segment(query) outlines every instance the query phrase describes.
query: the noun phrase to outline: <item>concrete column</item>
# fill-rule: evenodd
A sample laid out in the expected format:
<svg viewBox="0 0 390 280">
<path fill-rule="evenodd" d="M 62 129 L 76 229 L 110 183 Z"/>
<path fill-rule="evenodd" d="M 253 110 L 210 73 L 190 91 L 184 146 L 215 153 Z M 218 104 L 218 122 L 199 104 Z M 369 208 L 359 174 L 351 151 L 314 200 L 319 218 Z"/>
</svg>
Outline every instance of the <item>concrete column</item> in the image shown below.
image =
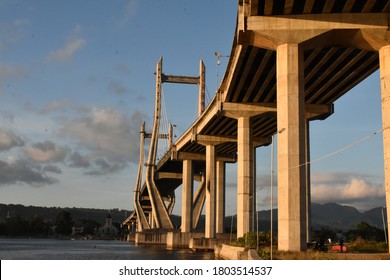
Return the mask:
<svg viewBox="0 0 390 280">
<path fill-rule="evenodd" d="M 250 231 L 252 232 L 256 232 L 257 228 L 256 222 L 257 224 L 257 218 L 256 214 L 257 208 L 256 206 L 257 202 L 257 192 L 256 194 L 257 189 L 256 188 L 257 184 L 256 177 L 257 177 L 256 172 L 256 147 L 253 146 L 253 155 L 252 160 L 253 158 L 252 165 L 252 175 L 253 181 L 252 186 L 251 197 L 251 203 L 252 207 L 251 212 L 252 213 L 251 220 L 251 227 Z"/>
<path fill-rule="evenodd" d="M 215 193 L 216 187 L 216 160 L 215 145 L 206 145 L 206 198 L 205 205 L 206 203 L 205 232 L 205 238 L 215 238 L 216 228 L 216 191 Z"/>
<path fill-rule="evenodd" d="M 300 251 L 306 249 L 306 187 L 305 166 L 300 164 L 305 163 L 305 129 L 304 106 L 304 86 L 303 53 L 297 44 L 286 44 L 278 46 L 277 51 L 277 119 L 278 141 L 278 249 L 288 251 Z"/>
<path fill-rule="evenodd" d="M 182 197 L 182 215 L 181 228 L 181 232 L 191 232 L 192 228 L 192 212 L 193 190 L 193 164 L 192 160 L 184 160 L 183 162 Z"/>
<path fill-rule="evenodd" d="M 307 164 L 306 165 L 306 197 L 306 242 L 308 243 L 312 241 L 311 226 L 311 178 L 310 173 L 311 175 L 310 168 L 310 127 L 309 120 L 305 120 L 305 146 L 306 158 L 305 160 Z"/>
<path fill-rule="evenodd" d="M 253 197 L 253 188 L 254 190 L 253 181 L 253 146 L 252 142 L 251 119 L 248 117 L 241 117 L 237 119 L 238 127 L 237 139 L 238 151 L 238 171 L 237 194 L 237 238 L 242 237 L 247 233 L 250 232 L 252 223 L 251 220 L 254 217 L 253 212 L 253 206 L 251 196 Z"/>
<path fill-rule="evenodd" d="M 217 161 L 216 168 L 216 233 L 223 233 L 224 231 L 225 206 L 225 162 L 221 161 Z"/>
<path fill-rule="evenodd" d="M 384 156 L 384 172 L 385 182 L 386 204 L 388 223 L 387 228 L 390 228 L 390 163 L 390 103 L 390 45 L 383 47 L 379 50 L 380 72 L 381 91 L 382 107 L 382 122 L 383 134 Z M 389 251 L 390 249 L 390 241 L 389 243 Z"/>
</svg>

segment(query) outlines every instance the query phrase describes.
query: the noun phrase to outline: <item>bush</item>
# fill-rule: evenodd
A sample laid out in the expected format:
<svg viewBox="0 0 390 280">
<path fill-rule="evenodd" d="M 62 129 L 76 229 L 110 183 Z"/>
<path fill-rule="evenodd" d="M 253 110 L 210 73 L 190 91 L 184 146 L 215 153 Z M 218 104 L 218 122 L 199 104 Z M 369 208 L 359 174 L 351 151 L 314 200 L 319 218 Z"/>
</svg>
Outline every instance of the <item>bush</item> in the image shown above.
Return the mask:
<svg viewBox="0 0 390 280">
<path fill-rule="evenodd" d="M 265 247 L 270 246 L 270 232 L 267 232 L 263 231 L 258 233 L 258 239 L 257 237 L 257 233 L 255 232 L 251 232 L 247 234 L 246 234 L 242 237 L 238 238 L 236 241 L 231 243 L 231 245 L 250 248 Z M 257 241 L 259 242 L 257 245 Z"/>
<path fill-rule="evenodd" d="M 372 252 L 381 253 L 387 253 L 388 251 L 388 246 L 389 245 L 384 242 L 378 242 L 366 240 L 360 237 L 359 237 L 353 242 L 349 243 L 348 248 L 349 252 L 369 252 L 374 253 Z"/>
</svg>

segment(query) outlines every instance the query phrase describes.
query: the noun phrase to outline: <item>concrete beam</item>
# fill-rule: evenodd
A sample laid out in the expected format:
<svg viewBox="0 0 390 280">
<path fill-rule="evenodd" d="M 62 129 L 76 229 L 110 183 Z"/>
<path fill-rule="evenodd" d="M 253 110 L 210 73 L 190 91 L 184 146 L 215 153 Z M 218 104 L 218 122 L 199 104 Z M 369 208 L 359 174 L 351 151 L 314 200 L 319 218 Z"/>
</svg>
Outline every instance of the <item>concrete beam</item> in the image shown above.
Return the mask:
<svg viewBox="0 0 390 280">
<path fill-rule="evenodd" d="M 251 117 L 267 113 L 276 113 L 277 109 L 276 107 L 276 103 L 246 103 L 244 104 L 242 103 L 222 102 L 221 107 L 221 111 L 218 113 L 227 117 L 237 119 L 241 117 Z"/>
<path fill-rule="evenodd" d="M 318 46 L 324 47 L 333 45 L 349 47 L 356 47 L 362 49 L 373 50 L 377 50 L 381 47 L 388 44 L 390 36 L 388 18 L 388 14 L 380 13 L 339 13 L 335 14 L 317 14 L 274 16 L 251 16 L 240 20 L 246 20 L 245 29 L 239 30 L 239 43 L 245 45 L 253 45 L 262 48 L 276 50 L 277 46 L 287 43 L 294 44 L 305 43 L 301 46 L 305 49 L 314 48 Z"/>
<path fill-rule="evenodd" d="M 326 30 L 341 29 L 345 30 L 354 29 L 388 29 L 388 14 L 384 13 L 334 13 L 332 14 L 310 14 L 267 16 L 252 16 L 247 18 L 247 30 L 266 31 L 274 30 L 275 32 L 287 30 L 292 33 L 297 30 L 301 31 L 306 30 L 310 31 L 315 30 Z"/>
<path fill-rule="evenodd" d="M 276 119 L 277 103 L 244 103 L 222 102 L 221 107 L 220 105 L 221 111 L 217 113 L 230 118 L 238 119 L 240 117 L 247 117 L 260 116 L 258 115 L 273 113 Z M 334 104 L 305 104 L 305 117 L 310 120 L 323 120 L 330 116 L 334 111 Z"/>
<path fill-rule="evenodd" d="M 200 77 L 179 76 L 170 75 L 166 75 L 162 74 L 162 82 L 165 83 L 172 83 L 191 84 L 199 84 L 199 81 Z"/>
<path fill-rule="evenodd" d="M 205 161 L 206 159 L 206 155 L 204 154 L 191 153 L 187 152 L 183 152 L 171 151 L 171 160 L 180 160 L 178 161 L 186 160 Z M 217 155 L 217 161 L 221 161 L 233 163 L 236 162 L 237 159 L 235 154 L 233 155 L 234 154 L 230 155 Z"/>
<path fill-rule="evenodd" d="M 224 143 L 233 142 L 233 143 L 237 141 L 235 136 L 224 136 L 206 135 L 198 134 L 194 133 L 193 136 L 193 141 L 195 141 L 200 144 L 203 145 L 211 144 L 216 145 Z"/>
<path fill-rule="evenodd" d="M 308 120 L 324 120 L 334 113 L 334 104 L 324 105 L 326 104 L 305 104 L 305 118 Z"/>
<path fill-rule="evenodd" d="M 166 179 L 177 179 L 179 180 L 183 178 L 183 175 L 181 173 L 167 172 L 156 172 L 155 175 L 155 180 Z"/>
</svg>

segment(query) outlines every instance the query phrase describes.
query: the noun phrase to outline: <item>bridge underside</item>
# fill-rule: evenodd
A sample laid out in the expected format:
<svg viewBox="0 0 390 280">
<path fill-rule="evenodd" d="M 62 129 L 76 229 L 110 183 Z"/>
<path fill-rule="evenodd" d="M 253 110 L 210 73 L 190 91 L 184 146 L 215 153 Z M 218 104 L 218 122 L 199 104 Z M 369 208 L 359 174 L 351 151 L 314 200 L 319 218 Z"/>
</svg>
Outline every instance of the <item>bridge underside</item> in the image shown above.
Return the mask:
<svg viewBox="0 0 390 280">
<path fill-rule="evenodd" d="M 185 195 L 182 202 L 183 214 L 182 232 L 192 231 L 193 205 L 192 189 L 195 176 L 203 174 L 199 180 L 205 184 L 206 224 L 205 236 L 213 238 L 221 229 L 221 218 L 224 214 L 224 162 L 237 162 L 238 173 L 237 184 L 237 237 L 253 230 L 255 205 L 254 194 L 255 163 L 254 152 L 257 147 L 269 145 L 274 134 L 278 136 L 278 246 L 280 250 L 303 251 L 310 236 L 310 169 L 307 163 L 310 159 L 309 140 L 309 121 L 325 119 L 333 113 L 333 103 L 376 70 L 380 69 L 381 81 L 387 209 L 389 217 L 390 195 L 389 177 L 390 151 L 390 100 L 390 61 L 389 24 L 390 0 L 345 0 L 341 1 L 327 0 L 296 1 L 292 0 L 277 1 L 267 0 L 239 0 L 237 25 L 229 62 L 222 83 L 211 103 L 195 122 L 176 142 L 162 160 L 157 164 L 155 177 L 161 197 L 169 197 L 181 184 Z"/>
</svg>

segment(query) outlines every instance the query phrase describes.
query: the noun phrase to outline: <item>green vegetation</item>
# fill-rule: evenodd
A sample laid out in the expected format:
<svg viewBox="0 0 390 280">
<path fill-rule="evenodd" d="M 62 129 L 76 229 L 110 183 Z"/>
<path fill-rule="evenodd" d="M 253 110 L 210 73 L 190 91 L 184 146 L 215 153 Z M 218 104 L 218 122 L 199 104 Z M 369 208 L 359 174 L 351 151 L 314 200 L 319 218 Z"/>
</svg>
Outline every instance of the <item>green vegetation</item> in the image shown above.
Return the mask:
<svg viewBox="0 0 390 280">
<path fill-rule="evenodd" d="M 315 260 L 326 259 L 390 259 L 388 252 L 388 245 L 385 241 L 385 236 L 384 231 L 372 226 L 365 222 L 361 222 L 353 230 L 343 231 L 325 226 L 312 231 L 313 240 L 313 247 L 309 247 L 306 252 L 277 252 L 277 241 L 274 236 L 272 241 L 273 245 L 274 259 L 311 259 Z M 260 257 L 264 259 L 270 259 L 270 250 L 271 240 L 269 231 L 262 231 L 257 234 L 254 232 L 249 233 L 229 244 L 229 245 L 256 249 Z M 347 246 L 348 254 L 342 254 L 339 252 L 331 252 L 332 245 L 338 245 L 340 237 L 344 239 L 344 245 Z M 326 250 L 321 250 L 314 245 L 318 242 L 323 242 L 323 245 Z"/>
<path fill-rule="evenodd" d="M 35 237 L 39 238 L 54 237 L 71 237 L 69 236 L 80 238 L 99 238 L 99 234 L 98 230 L 101 225 L 97 222 L 93 220 L 84 219 L 73 221 L 71 214 L 68 212 L 63 210 L 58 212 L 57 216 L 55 221 L 51 220 L 45 221 L 41 218 L 37 216 L 32 218 L 24 219 L 18 215 L 7 218 L 0 223 L 0 236 L 15 237 Z M 125 230 L 119 234 L 126 234 L 128 230 Z M 116 228 L 119 228 L 118 223 Z"/>
<path fill-rule="evenodd" d="M 104 225 L 108 212 L 113 217 L 113 225 L 120 230 L 119 234 L 125 234 L 128 230 L 124 228 L 120 229 L 119 223 L 128 216 L 128 210 L 110 209 L 68 208 L 48 207 L 28 206 L 8 204 L 10 205 L 0 204 L 0 236 L 15 237 L 35 237 L 39 238 L 54 237 L 58 237 L 93 238 L 103 238 L 99 232 L 99 228 Z"/>
</svg>

